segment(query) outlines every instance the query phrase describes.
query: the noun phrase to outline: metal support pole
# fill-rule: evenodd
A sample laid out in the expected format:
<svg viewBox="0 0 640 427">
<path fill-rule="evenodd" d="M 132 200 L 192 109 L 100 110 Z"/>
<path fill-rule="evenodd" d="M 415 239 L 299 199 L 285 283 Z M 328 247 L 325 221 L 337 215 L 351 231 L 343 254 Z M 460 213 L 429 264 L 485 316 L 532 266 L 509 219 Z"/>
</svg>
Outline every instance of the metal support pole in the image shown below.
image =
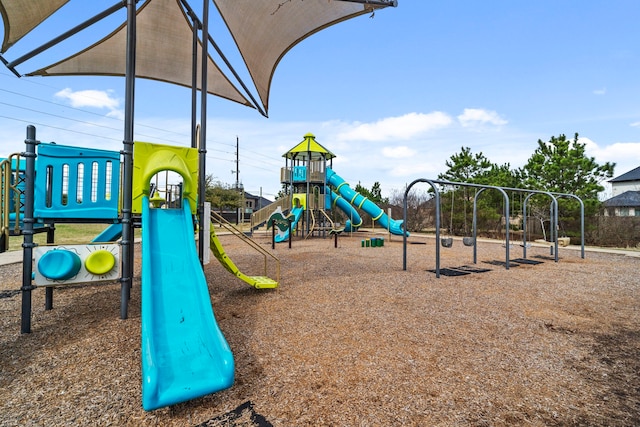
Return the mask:
<svg viewBox="0 0 640 427">
<path fill-rule="evenodd" d="M 121 300 L 120 317 L 125 320 L 128 316 L 128 305 L 133 277 L 134 253 L 134 239 L 132 213 L 132 193 L 134 130 L 135 78 L 136 40 L 136 0 L 127 0 L 127 41 L 125 87 L 125 120 L 123 144 L 123 171 L 122 194 L 122 237 L 121 244 L 122 248 L 121 271 Z"/>
<path fill-rule="evenodd" d="M 39 143 L 36 139 L 36 128 L 30 124 L 27 128 L 25 141 L 26 147 L 26 152 L 21 155 L 26 158 L 24 208 L 23 227 L 23 264 L 22 287 L 21 286 L 22 296 L 21 333 L 31 333 L 31 312 L 32 298 L 31 291 L 36 288 L 32 283 L 32 270 L 33 248 L 37 245 L 33 243 L 34 225 L 34 204 L 36 147 Z"/>
<path fill-rule="evenodd" d="M 193 24 L 192 45 L 192 82 L 191 105 L 191 148 L 197 148 L 197 82 L 197 70 L 198 48 L 198 29 L 201 29 L 200 24 L 195 15 L 191 10 L 189 14 Z"/>
<path fill-rule="evenodd" d="M 201 222 L 205 220 L 204 215 L 205 190 L 204 186 L 206 171 L 206 157 L 207 119 L 207 99 L 208 89 L 207 85 L 208 67 L 208 41 L 209 5 L 210 0 L 203 0 L 202 45 L 201 78 L 201 130 L 200 147 L 198 148 L 199 158 L 199 177 L 197 210 L 198 216 Z M 198 252 L 199 258 L 202 264 L 204 257 L 204 227 L 200 226 L 198 234 L 199 238 L 198 247 Z"/>
</svg>

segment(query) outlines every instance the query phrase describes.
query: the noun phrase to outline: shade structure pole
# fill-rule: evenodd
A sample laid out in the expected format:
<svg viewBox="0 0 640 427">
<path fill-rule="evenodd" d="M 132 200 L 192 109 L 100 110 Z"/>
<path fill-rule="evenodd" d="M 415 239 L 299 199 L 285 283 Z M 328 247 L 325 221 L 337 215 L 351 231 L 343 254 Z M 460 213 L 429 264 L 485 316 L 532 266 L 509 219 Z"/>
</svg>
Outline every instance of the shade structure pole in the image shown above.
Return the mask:
<svg viewBox="0 0 640 427">
<path fill-rule="evenodd" d="M 32 283 L 32 268 L 33 250 L 36 245 L 33 241 L 35 219 L 34 218 L 35 169 L 36 153 L 36 147 L 39 143 L 36 139 L 36 128 L 30 124 L 27 128 L 27 133 L 25 141 L 27 151 L 21 154 L 26 159 L 25 170 L 25 188 L 23 226 L 23 273 L 21 290 L 22 294 L 21 333 L 31 333 L 32 298 L 31 291 L 36 288 Z M 19 163 L 15 167 L 19 169 Z"/>
<path fill-rule="evenodd" d="M 207 219 L 204 216 L 204 208 L 205 190 L 204 185 L 206 173 L 206 153 L 207 125 L 207 95 L 208 89 L 207 85 L 208 67 L 208 34 L 209 12 L 209 0 L 203 0 L 202 39 L 201 84 L 201 131 L 198 151 L 199 155 L 198 198 L 198 202 L 197 211 L 200 222 L 198 233 L 199 238 L 198 247 L 198 251 L 200 262 L 203 263 L 204 257 L 204 223 Z"/>
<path fill-rule="evenodd" d="M 191 108 L 191 148 L 197 148 L 197 88 L 197 70 L 198 48 L 198 29 L 201 28 L 198 20 L 194 13 L 189 9 L 189 15 L 192 21 L 193 26 L 192 43 L 192 85 Z"/>
<path fill-rule="evenodd" d="M 132 210 L 132 187 L 133 167 L 134 123 L 136 55 L 136 0 L 127 0 L 127 29 L 125 85 L 125 120 L 122 156 L 123 157 L 122 205 L 122 231 L 121 288 L 121 319 L 126 319 L 128 315 L 128 305 L 133 276 L 134 252 L 134 240 Z"/>
</svg>

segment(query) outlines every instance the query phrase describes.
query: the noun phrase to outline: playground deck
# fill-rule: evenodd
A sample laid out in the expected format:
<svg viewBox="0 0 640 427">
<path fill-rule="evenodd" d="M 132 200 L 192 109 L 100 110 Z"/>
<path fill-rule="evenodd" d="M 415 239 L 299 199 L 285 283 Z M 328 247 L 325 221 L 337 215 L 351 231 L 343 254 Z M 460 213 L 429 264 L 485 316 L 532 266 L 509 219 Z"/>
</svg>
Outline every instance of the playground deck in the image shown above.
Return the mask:
<svg viewBox="0 0 640 427">
<path fill-rule="evenodd" d="M 442 249 L 442 267 L 470 274 L 434 277 L 434 239 L 427 238 L 422 245 L 408 245 L 408 269 L 403 272 L 401 237 L 386 238 L 383 247 L 362 247 L 360 241 L 370 233 L 358 233 L 352 237 L 342 234 L 335 249 L 333 239 L 294 240 L 292 250 L 284 243 L 274 250 L 282 262 L 281 287 L 273 290 L 256 290 L 239 281 L 214 260 L 205 269 L 216 318 L 235 356 L 236 382 L 229 390 L 148 413 L 141 408 L 140 335 L 140 272 L 138 263 L 128 321 L 118 319 L 120 284 L 75 286 L 55 291 L 53 311 L 44 312 L 44 290 L 34 291 L 33 334 L 19 333 L 21 264 L 0 265 L 0 425 L 64 425 L 199 426 L 236 425 L 313 426 L 590 425 L 640 425 L 640 357 L 640 284 L 637 279 L 640 258 L 588 251 L 585 259 L 576 251 L 561 247 L 559 264 L 549 259 L 549 247 L 529 247 L 527 258 L 544 262 L 537 264 L 522 263 L 507 270 L 490 262 L 504 260 L 504 248 L 498 243 L 479 242 L 477 266 L 472 264 L 472 249 L 455 240 L 452 249 Z M 241 269 L 255 269 L 255 255 L 233 236 L 219 236 L 227 252 Z M 512 248 L 512 261 L 522 255 L 518 246 Z M 258 236 L 257 241 L 269 248 L 268 237 Z"/>
</svg>

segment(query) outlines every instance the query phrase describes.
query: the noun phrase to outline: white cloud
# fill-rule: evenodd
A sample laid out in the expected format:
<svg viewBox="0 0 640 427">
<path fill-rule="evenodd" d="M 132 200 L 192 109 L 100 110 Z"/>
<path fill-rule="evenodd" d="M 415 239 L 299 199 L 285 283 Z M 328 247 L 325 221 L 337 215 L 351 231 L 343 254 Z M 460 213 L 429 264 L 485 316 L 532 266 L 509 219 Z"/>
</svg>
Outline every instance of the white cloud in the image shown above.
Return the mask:
<svg viewBox="0 0 640 427">
<path fill-rule="evenodd" d="M 508 121 L 500 117 L 497 112 L 488 110 L 481 109 L 465 108 L 462 114 L 457 117 L 460 123 L 464 127 L 475 127 L 487 124 L 497 126 L 506 125 Z"/>
<path fill-rule="evenodd" d="M 120 103 L 118 99 L 113 97 L 113 91 L 89 90 L 74 91 L 68 87 L 54 94 L 55 96 L 69 101 L 72 107 L 77 108 L 87 107 L 110 110 L 107 116 L 121 118 L 122 114 L 121 110 L 119 109 Z"/>
<path fill-rule="evenodd" d="M 384 147 L 382 151 L 383 156 L 387 158 L 400 159 L 413 157 L 416 153 L 416 151 L 406 146 L 395 146 L 391 147 Z"/>
<path fill-rule="evenodd" d="M 632 127 L 640 127 L 640 121 L 636 121 L 638 122 L 634 122 L 629 125 Z"/>
<path fill-rule="evenodd" d="M 409 140 L 430 131 L 447 127 L 452 123 L 452 119 L 448 114 L 436 111 L 428 114 L 420 113 L 410 113 L 397 117 L 388 117 L 372 123 L 355 123 L 352 127 L 338 134 L 337 139 L 342 140 L 379 141 L 386 141 Z"/>
<path fill-rule="evenodd" d="M 607 162 L 616 163 L 614 176 L 620 175 L 640 166 L 640 142 L 618 142 L 608 145 L 602 147 L 588 138 L 579 137 L 579 142 L 585 145 L 585 151 L 587 156 L 594 157 L 599 164 L 603 164 Z"/>
<path fill-rule="evenodd" d="M 593 94 L 596 95 L 605 95 L 607 92 L 606 88 L 600 88 L 602 89 L 597 89 L 593 91 Z"/>
</svg>

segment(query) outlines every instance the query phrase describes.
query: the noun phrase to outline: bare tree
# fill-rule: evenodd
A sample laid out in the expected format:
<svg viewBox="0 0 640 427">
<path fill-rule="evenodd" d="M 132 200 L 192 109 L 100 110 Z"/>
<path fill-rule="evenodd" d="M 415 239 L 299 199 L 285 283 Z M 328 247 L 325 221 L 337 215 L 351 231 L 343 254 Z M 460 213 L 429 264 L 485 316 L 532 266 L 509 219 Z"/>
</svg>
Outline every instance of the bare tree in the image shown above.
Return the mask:
<svg viewBox="0 0 640 427">
<path fill-rule="evenodd" d="M 405 225 L 406 229 L 411 232 L 418 232 L 430 228 L 435 227 L 435 206 L 432 193 L 427 190 L 413 187 L 407 196 L 407 222 Z M 393 190 L 389 200 L 391 205 L 402 207 L 404 202 L 404 191 L 398 190 Z"/>
</svg>

